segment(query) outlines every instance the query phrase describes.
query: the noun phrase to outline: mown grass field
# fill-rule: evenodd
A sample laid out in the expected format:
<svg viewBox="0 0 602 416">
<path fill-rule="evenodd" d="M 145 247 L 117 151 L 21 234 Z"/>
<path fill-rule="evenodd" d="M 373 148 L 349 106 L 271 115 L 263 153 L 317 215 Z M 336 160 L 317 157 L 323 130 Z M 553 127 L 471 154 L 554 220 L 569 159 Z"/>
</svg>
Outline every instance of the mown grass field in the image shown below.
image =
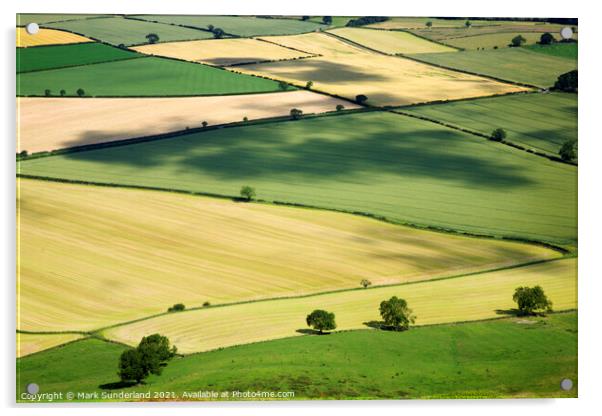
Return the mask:
<svg viewBox="0 0 602 416">
<path fill-rule="evenodd" d="M 210 41 L 206 40 L 200 41 L 178 42 L 163 43 L 133 47 L 137 51 L 146 54 L 163 56 L 221 66 L 275 60 L 283 60 L 311 56 L 270 43 L 254 39 L 216 39 Z"/>
<path fill-rule="evenodd" d="M 577 95 L 565 93 L 550 93 L 546 94 L 523 94 L 492 98 L 447 103 L 404 108 L 403 111 L 441 121 L 485 134 L 489 134 L 496 128 L 503 128 L 508 134 L 506 140 L 553 155 L 557 155 L 561 146 L 565 141 L 577 139 Z"/>
<path fill-rule="evenodd" d="M 220 28 L 228 34 L 244 37 L 267 35 L 290 35 L 302 33 L 311 32 L 326 26 L 314 22 L 289 19 L 284 19 L 270 18 L 270 19 L 247 16 L 221 16 L 169 15 L 135 15 L 136 18 L 170 24 L 188 26 L 206 30 L 210 24 L 216 28 Z"/>
<path fill-rule="evenodd" d="M 550 45 L 529 45 L 525 47 L 532 51 L 536 52 L 550 55 L 569 59 L 577 61 L 578 57 L 578 43 L 557 43 Z"/>
<path fill-rule="evenodd" d="M 460 237 L 397 226 L 362 217 L 331 212 L 257 204 L 236 203 L 232 201 L 159 192 L 73 185 L 41 181 L 19 180 L 19 330 L 89 330 L 166 311 L 169 306 L 182 302 L 189 307 L 200 306 L 207 300 L 212 304 L 360 287 L 360 279 L 370 279 L 374 285 L 413 281 L 482 270 L 560 256 L 556 251 L 537 246 L 499 241 Z"/>
<path fill-rule="evenodd" d="M 416 36 L 408 32 L 377 30 L 354 28 L 342 28 L 330 30 L 329 32 L 362 45 L 388 54 L 404 54 L 425 53 L 452 52 L 456 51 L 455 49 L 432 42 Z"/>
<path fill-rule="evenodd" d="M 65 30 L 76 33 L 112 44 L 116 45 L 123 44 L 127 46 L 134 45 L 144 44 L 148 43 L 146 35 L 153 32 L 159 36 L 159 42 L 202 39 L 208 39 L 213 38 L 213 34 L 206 30 L 200 30 L 172 25 L 155 23 L 126 18 L 118 16 L 110 16 L 112 17 L 90 19 L 65 21 L 45 24 L 45 27 Z"/>
<path fill-rule="evenodd" d="M 174 391 L 181 397 L 184 391 L 293 391 L 296 399 L 339 399 L 362 398 L 377 399 L 540 397 L 577 397 L 577 314 L 565 313 L 530 319 L 507 319 L 485 322 L 415 328 L 406 332 L 371 331 L 367 330 L 337 333 L 326 336 L 304 336 L 230 348 L 172 360 L 160 376 L 152 376 L 142 386 L 111 390 L 111 384 L 118 381 L 115 374 L 119 355 L 123 350 L 123 346 L 91 339 L 17 360 L 18 375 L 17 401 L 33 378 L 41 386 L 40 392 L 67 391 L 95 392 Z M 569 378 L 576 383 L 574 389 L 567 392 L 559 389 L 560 379 Z"/>
<path fill-rule="evenodd" d="M 85 37 L 71 33 L 58 30 L 41 28 L 35 35 L 31 35 L 26 32 L 25 28 L 18 27 L 16 30 L 16 48 L 52 45 L 73 44 L 78 43 L 91 42 L 91 40 Z"/>
<path fill-rule="evenodd" d="M 266 301 L 169 314 L 103 331 L 103 336 L 135 346 L 143 336 L 160 333 L 169 337 L 182 353 L 191 353 L 235 345 L 300 335 L 308 329 L 305 320 L 306 316 L 315 309 L 324 309 L 336 314 L 337 329 L 342 330 L 366 328 L 366 323 L 382 320 L 379 314 L 379 303 L 394 296 L 405 299 L 417 317 L 415 325 L 425 325 L 487 319 L 501 316 L 499 312 L 517 307 L 511 298 L 516 287 L 541 285 L 558 311 L 577 308 L 577 259 L 568 259 L 517 268 L 448 279 L 396 286 L 333 293 L 302 298 Z"/>
<path fill-rule="evenodd" d="M 335 98 L 303 90 L 295 90 L 287 92 L 199 97 L 166 97 L 122 98 L 76 98 L 64 99 L 60 97 L 18 97 L 17 102 L 20 120 L 17 145 L 18 151 L 26 150 L 30 153 L 159 134 L 198 127 L 205 121 L 212 125 L 243 121 L 245 116 L 250 120 L 280 116 L 288 116 L 291 108 L 300 108 L 305 114 L 335 111 L 337 105 L 343 105 L 348 110 L 359 106 Z"/>
<path fill-rule="evenodd" d="M 242 185 L 254 186 L 260 199 L 304 204 L 327 208 L 364 212 L 383 216 L 391 220 L 491 235 L 525 238 L 574 245 L 577 237 L 576 182 L 576 167 L 547 160 L 511 147 L 425 121 L 385 112 L 369 112 L 215 130 L 169 139 L 112 148 L 54 156 L 20 162 L 17 172 L 54 178 L 157 187 L 237 196 Z"/>
<path fill-rule="evenodd" d="M 101 97 L 114 96 L 187 96 L 237 94 L 278 91 L 279 87 L 277 82 L 271 80 L 239 74 L 205 65 L 156 57 L 145 57 L 137 59 L 133 59 L 82 66 L 17 74 L 17 96 L 45 96 L 45 89 L 50 89 L 53 95 L 58 95 L 60 89 L 65 89 L 67 96 L 76 96 L 76 90 L 83 88 L 87 96 Z"/>
<path fill-rule="evenodd" d="M 470 36 L 447 39 L 444 41 L 446 44 L 465 49 L 471 50 L 483 48 L 488 49 L 509 47 L 513 38 L 519 35 L 526 39 L 524 45 L 534 44 L 539 41 L 541 37 L 541 33 L 531 32 L 505 32 L 501 33 L 496 33 Z"/>
<path fill-rule="evenodd" d="M 41 24 L 69 20 L 76 20 L 85 19 L 103 16 L 104 15 L 86 14 L 57 14 L 35 13 L 18 13 L 17 16 L 17 26 L 24 26 L 30 23 L 36 23 Z"/>
<path fill-rule="evenodd" d="M 524 48 L 507 48 L 503 49 L 479 51 L 466 51 L 450 53 L 418 54 L 412 56 L 422 61 L 439 65 L 450 68 L 491 76 L 505 80 L 546 88 L 553 86 L 559 75 L 568 72 L 577 68 L 577 62 L 573 60 L 537 53 Z"/>
<path fill-rule="evenodd" d="M 438 100 L 485 96 L 524 90 L 523 88 L 445 69 L 435 67 L 404 58 L 387 56 L 354 46 L 323 33 L 313 33 L 304 35 L 285 37 L 268 37 L 264 39 L 283 45 L 293 47 L 306 52 L 319 53 L 322 57 L 299 60 L 247 65 L 231 68 L 235 71 L 250 74 L 255 74 L 283 80 L 303 87 L 309 81 L 313 82 L 313 89 L 352 99 L 361 93 L 368 97 L 367 103 L 373 105 L 405 105 Z"/>
<path fill-rule="evenodd" d="M 40 334 L 18 333 L 16 335 L 17 341 L 17 345 L 16 349 L 17 357 L 21 357 L 51 348 L 82 338 L 84 336 L 80 334 L 73 334 L 69 333 L 63 334 Z"/>
<path fill-rule="evenodd" d="M 112 47 L 105 44 L 95 43 L 82 43 L 78 44 L 64 45 L 32 48 L 18 48 L 16 59 L 17 72 L 25 72 L 59 68 L 72 66 L 83 65 L 134 58 L 144 56 L 134 52 Z"/>
</svg>

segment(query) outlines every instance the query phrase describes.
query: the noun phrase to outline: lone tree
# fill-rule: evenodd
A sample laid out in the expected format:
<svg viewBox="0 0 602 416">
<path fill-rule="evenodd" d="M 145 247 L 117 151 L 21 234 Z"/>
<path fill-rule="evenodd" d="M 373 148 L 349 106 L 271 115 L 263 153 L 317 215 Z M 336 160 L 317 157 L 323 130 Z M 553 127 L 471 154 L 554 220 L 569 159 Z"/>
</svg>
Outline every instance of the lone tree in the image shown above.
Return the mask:
<svg viewBox="0 0 602 416">
<path fill-rule="evenodd" d="M 404 299 L 397 298 L 395 295 L 388 300 L 385 300 L 381 302 L 379 310 L 386 326 L 393 328 L 395 330 L 407 330 L 411 324 L 414 324 L 416 318 L 413 314 L 412 309 L 408 308 L 407 303 Z"/>
<path fill-rule="evenodd" d="M 344 105 L 340 104 L 339 103 L 336 107 L 337 112 L 338 111 L 342 111 L 345 108 Z"/>
<path fill-rule="evenodd" d="M 85 91 L 81 88 L 78 88 L 76 92 L 79 97 L 83 97 L 85 95 Z"/>
<path fill-rule="evenodd" d="M 51 90 L 49 89 L 45 89 L 45 96 L 51 96 Z"/>
<path fill-rule="evenodd" d="M 307 81 L 306 86 L 307 89 L 311 89 L 313 85 L 313 81 L 309 80 L 311 81 Z"/>
<path fill-rule="evenodd" d="M 60 95 L 63 96 L 67 95 L 66 94 L 66 91 L 63 89 L 60 90 Z"/>
<path fill-rule="evenodd" d="M 516 35 L 511 41 L 510 47 L 518 47 L 522 46 L 522 44 L 526 42 L 526 39 L 521 35 Z"/>
<path fill-rule="evenodd" d="M 545 294 L 541 286 L 537 286 L 533 287 L 517 287 L 513 296 L 513 300 L 517 303 L 520 316 L 521 315 L 537 315 L 552 311 L 552 303 Z"/>
<path fill-rule="evenodd" d="M 151 374 L 160 375 L 163 368 L 169 360 L 175 356 L 178 349 L 174 346 L 170 348 L 170 343 L 167 337 L 158 334 L 154 334 L 147 337 L 143 337 L 138 346 L 134 349 L 130 349 L 123 352 L 120 357 L 118 374 L 122 382 L 134 381 L 139 384 Z"/>
<path fill-rule="evenodd" d="M 492 131 L 490 138 L 492 140 L 497 142 L 501 142 L 503 140 L 507 137 L 507 135 L 504 129 L 500 128 L 496 128 L 496 129 Z"/>
<path fill-rule="evenodd" d="M 366 288 L 371 285 L 372 285 L 372 282 L 366 279 L 362 279 L 360 283 L 364 288 Z"/>
<path fill-rule="evenodd" d="M 296 120 L 300 120 L 298 119 L 302 118 L 303 112 L 302 110 L 295 108 L 294 108 L 290 110 L 290 115 L 291 119 Z"/>
<path fill-rule="evenodd" d="M 577 146 L 578 148 L 577 140 L 568 140 L 564 142 L 559 150 L 559 154 L 563 161 L 574 161 L 577 157 Z"/>
<path fill-rule="evenodd" d="M 207 26 L 207 27 L 210 32 L 213 32 L 214 28 L 215 28 L 214 25 L 210 24 Z"/>
<path fill-rule="evenodd" d="M 433 24 L 431 21 L 427 21 L 426 23 L 426 27 L 429 29 L 431 29 Z"/>
<path fill-rule="evenodd" d="M 560 75 L 553 88 L 557 90 L 568 92 L 577 92 L 578 88 L 578 70 L 574 70 L 561 75 Z"/>
<path fill-rule="evenodd" d="M 466 20 L 465 25 L 465 26 L 467 29 L 471 27 L 472 26 L 472 22 L 471 24 L 470 20 Z"/>
<path fill-rule="evenodd" d="M 208 126 L 208 122 L 207 121 L 203 121 L 201 124 L 203 128 L 207 127 Z"/>
<path fill-rule="evenodd" d="M 153 44 L 157 43 L 159 41 L 159 37 L 157 34 L 153 33 L 150 33 L 145 36 L 145 37 L 148 41 L 148 43 Z"/>
<path fill-rule="evenodd" d="M 252 200 L 256 197 L 256 193 L 254 188 L 250 186 L 246 185 L 241 187 L 240 193 L 241 197 L 242 197 L 248 201 Z"/>
<path fill-rule="evenodd" d="M 552 34 L 548 32 L 542 34 L 540 38 L 539 44 L 544 45 L 549 45 L 556 42 L 556 40 Z"/>
<path fill-rule="evenodd" d="M 220 28 L 214 28 L 212 31 L 215 39 L 221 39 L 225 34 L 225 32 Z"/>
<path fill-rule="evenodd" d="M 331 25 L 332 23 L 332 17 L 330 16 L 323 16 L 322 20 L 325 25 Z"/>
<path fill-rule="evenodd" d="M 318 309 L 309 314 L 306 318 L 307 325 L 318 331 L 321 335 L 325 331 L 332 330 L 336 329 L 335 317 L 334 313 L 327 312 L 327 311 Z"/>
<path fill-rule="evenodd" d="M 360 94 L 358 96 L 357 94 L 355 100 L 358 104 L 362 104 L 366 102 L 368 98 L 366 95 Z"/>
</svg>

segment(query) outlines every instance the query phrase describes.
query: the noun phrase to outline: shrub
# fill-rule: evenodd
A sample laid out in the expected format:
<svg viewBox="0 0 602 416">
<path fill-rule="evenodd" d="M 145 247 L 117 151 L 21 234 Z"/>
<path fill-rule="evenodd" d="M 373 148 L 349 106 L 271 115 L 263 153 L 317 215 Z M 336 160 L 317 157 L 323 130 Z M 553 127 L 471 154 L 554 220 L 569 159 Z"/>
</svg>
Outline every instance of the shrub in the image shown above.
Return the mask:
<svg viewBox="0 0 602 416">
<path fill-rule="evenodd" d="M 505 139 L 507 135 L 504 129 L 500 128 L 496 128 L 496 129 L 492 131 L 490 138 L 492 140 L 498 142 L 500 142 Z"/>
<path fill-rule="evenodd" d="M 306 317 L 306 321 L 307 325 L 318 331 L 322 334 L 326 330 L 332 330 L 336 329 L 335 317 L 334 313 L 327 312 L 326 310 L 315 310 Z"/>
<path fill-rule="evenodd" d="M 202 305 L 204 307 L 208 307 L 212 304 L 208 301 L 205 301 Z"/>
<path fill-rule="evenodd" d="M 173 306 L 168 308 L 168 312 L 176 312 L 185 310 L 185 305 L 181 303 L 177 303 L 179 304 L 174 304 Z"/>
<path fill-rule="evenodd" d="M 248 122 L 248 117 L 244 116 L 243 119 L 244 122 Z"/>
<path fill-rule="evenodd" d="M 366 288 L 371 285 L 372 285 L 372 282 L 366 279 L 362 279 L 360 283 L 364 288 Z"/>
<path fill-rule="evenodd" d="M 513 300 L 517 303 L 520 316 L 521 315 L 531 315 L 544 314 L 544 312 L 552 312 L 552 303 L 545 294 L 541 286 L 537 286 L 533 287 L 517 287 L 513 296 Z"/>
</svg>

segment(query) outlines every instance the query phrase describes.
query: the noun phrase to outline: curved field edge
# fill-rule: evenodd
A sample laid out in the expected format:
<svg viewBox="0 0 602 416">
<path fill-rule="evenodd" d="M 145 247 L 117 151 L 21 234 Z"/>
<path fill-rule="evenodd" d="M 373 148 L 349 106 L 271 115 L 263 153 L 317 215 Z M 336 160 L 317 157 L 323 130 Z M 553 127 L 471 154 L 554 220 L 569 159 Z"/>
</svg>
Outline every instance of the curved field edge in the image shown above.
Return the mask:
<svg viewBox="0 0 602 416">
<path fill-rule="evenodd" d="M 234 347 L 176 358 L 169 363 L 161 376 L 151 376 L 144 385 L 120 388 L 115 374 L 119 355 L 127 347 L 94 339 L 87 339 L 17 360 L 17 401 L 28 402 L 22 395 L 31 379 L 35 379 L 41 387 L 41 393 L 75 391 L 87 393 L 124 393 L 172 391 L 177 393 L 177 400 L 204 400 L 200 398 L 182 396 L 184 392 L 213 391 L 293 391 L 295 399 L 395 399 L 460 398 L 545 397 L 577 397 L 577 386 L 567 393 L 559 388 L 560 379 L 569 378 L 577 384 L 577 312 L 551 314 L 544 318 L 507 318 L 488 321 L 420 327 L 404 332 L 358 330 L 335 333 L 327 336 L 303 336 Z M 95 401 L 92 397 L 77 401 Z"/>
<path fill-rule="evenodd" d="M 16 349 L 17 357 L 21 357 L 30 355 L 62 345 L 76 341 L 84 337 L 84 335 L 80 333 L 64 333 L 40 334 L 17 332 L 16 337 L 17 345 Z"/>
<path fill-rule="evenodd" d="M 456 278 L 327 294 L 321 294 L 299 298 L 257 302 L 218 308 L 212 308 L 174 313 L 100 331 L 103 336 L 130 345 L 136 344 L 142 337 L 157 332 L 166 335 L 184 354 L 243 344 L 304 334 L 307 330 L 304 317 L 315 309 L 325 309 L 336 314 L 337 329 L 344 330 L 370 327 L 381 319 L 377 309 L 381 301 L 396 296 L 406 299 L 417 317 L 416 325 L 427 325 L 488 319 L 510 314 L 515 305 L 511 298 L 516 287 L 541 285 L 552 300 L 557 310 L 569 310 L 577 307 L 577 287 L 576 259 L 563 259 L 533 265 L 477 274 Z"/>
<path fill-rule="evenodd" d="M 375 286 L 423 280 L 513 266 L 519 263 L 542 261 L 560 256 L 558 252 L 544 247 L 504 241 L 476 239 L 403 227 L 374 220 L 330 211 L 238 202 L 172 193 L 88 186 L 18 179 L 18 264 L 19 328 L 25 330 L 89 330 L 165 311 L 175 303 L 183 303 L 189 308 L 207 303 L 216 304 L 301 295 L 360 287 L 360 280 L 369 279 Z"/>
</svg>

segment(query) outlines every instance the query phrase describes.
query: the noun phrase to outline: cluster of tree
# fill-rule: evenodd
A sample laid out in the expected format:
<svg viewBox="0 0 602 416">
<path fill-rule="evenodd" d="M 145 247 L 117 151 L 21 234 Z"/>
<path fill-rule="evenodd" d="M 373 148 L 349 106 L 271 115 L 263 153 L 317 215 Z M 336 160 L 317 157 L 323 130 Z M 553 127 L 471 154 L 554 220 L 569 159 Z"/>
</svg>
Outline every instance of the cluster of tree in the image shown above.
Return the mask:
<svg viewBox="0 0 602 416">
<path fill-rule="evenodd" d="M 159 334 L 153 334 L 142 339 L 137 347 L 124 351 L 121 355 L 119 361 L 119 368 L 118 375 L 122 382 L 130 382 L 134 381 L 139 384 L 141 382 L 151 374 L 160 375 L 167 362 L 173 358 L 177 352 L 177 348 L 174 346 L 170 347 L 170 342 L 168 338 Z"/>
<path fill-rule="evenodd" d="M 553 88 L 553 89 L 568 92 L 577 92 L 578 88 L 578 70 L 573 70 L 559 76 Z"/>
<path fill-rule="evenodd" d="M 519 315 L 538 315 L 553 311 L 552 310 L 552 303 L 545 294 L 541 286 L 536 286 L 532 287 L 517 287 L 513 296 L 513 300 L 517 303 Z"/>
<path fill-rule="evenodd" d="M 352 19 L 347 22 L 346 26 L 351 27 L 361 26 L 376 23 L 383 22 L 389 20 L 389 17 L 377 16 L 363 16 L 365 17 L 361 17 L 354 19 Z"/>
<path fill-rule="evenodd" d="M 184 311 L 185 309 L 185 305 L 181 303 L 177 303 L 170 307 L 169 307 L 167 311 L 170 312 L 175 312 Z"/>
<path fill-rule="evenodd" d="M 80 88 L 76 90 L 76 94 L 80 97 L 83 97 L 85 94 L 85 90 L 81 88 Z M 45 96 L 52 96 L 52 91 L 49 89 L 45 89 Z M 65 96 L 66 94 L 66 90 L 62 89 L 59 92 L 60 96 Z"/>
<path fill-rule="evenodd" d="M 559 150 L 559 154 L 563 161 L 573 161 L 577 159 L 578 149 L 578 144 L 577 140 L 573 139 L 574 140 L 568 140 L 563 143 Z"/>
<path fill-rule="evenodd" d="M 160 39 L 158 35 L 155 33 L 150 33 L 145 36 L 149 44 L 153 44 L 157 43 Z"/>
</svg>

